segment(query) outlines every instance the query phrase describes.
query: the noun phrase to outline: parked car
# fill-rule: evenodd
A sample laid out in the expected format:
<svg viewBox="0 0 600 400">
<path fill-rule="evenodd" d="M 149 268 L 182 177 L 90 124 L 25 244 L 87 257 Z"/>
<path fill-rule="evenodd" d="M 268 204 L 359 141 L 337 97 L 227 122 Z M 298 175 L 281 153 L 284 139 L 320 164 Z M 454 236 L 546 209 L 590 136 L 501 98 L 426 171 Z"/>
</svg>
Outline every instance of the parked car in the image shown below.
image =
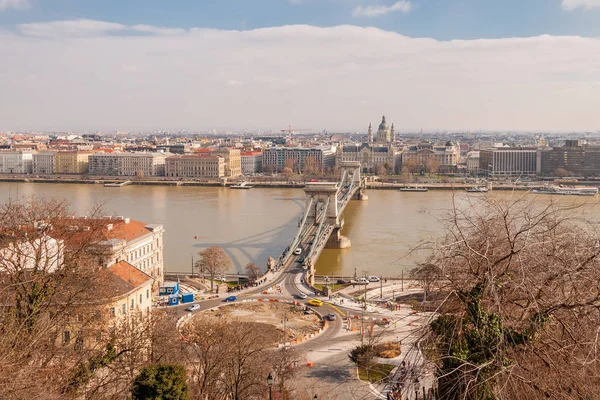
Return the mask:
<svg viewBox="0 0 600 400">
<path fill-rule="evenodd" d="M 200 309 L 200 305 L 198 304 L 194 304 L 186 308 L 186 311 L 192 312 Z"/>
<path fill-rule="evenodd" d="M 370 276 L 367 278 L 369 282 L 379 282 L 380 280 L 380 278 L 376 276 Z"/>
<path fill-rule="evenodd" d="M 237 296 L 230 296 L 226 298 L 222 301 L 225 302 L 233 302 L 237 301 Z"/>
<path fill-rule="evenodd" d="M 306 306 L 304 310 L 304 314 L 309 315 L 309 314 L 313 314 L 315 312 L 312 309 L 307 306 Z"/>
<path fill-rule="evenodd" d="M 297 262 L 300 263 L 304 263 L 305 259 L 305 258 L 301 256 L 301 257 L 298 258 Z"/>
<path fill-rule="evenodd" d="M 300 293 L 296 294 L 296 297 L 299 299 L 306 299 L 307 297 L 307 295 L 303 293 Z"/>
<path fill-rule="evenodd" d="M 328 317 L 329 321 L 335 321 L 336 319 L 336 315 L 333 313 L 329 313 L 327 317 Z"/>
<path fill-rule="evenodd" d="M 350 283 L 350 281 L 342 279 L 338 279 L 337 282 L 337 284 L 346 284 Z"/>
<path fill-rule="evenodd" d="M 312 306 L 316 306 L 319 307 L 323 305 L 323 302 L 320 300 L 316 299 L 312 299 L 308 301 L 308 304 Z"/>
</svg>

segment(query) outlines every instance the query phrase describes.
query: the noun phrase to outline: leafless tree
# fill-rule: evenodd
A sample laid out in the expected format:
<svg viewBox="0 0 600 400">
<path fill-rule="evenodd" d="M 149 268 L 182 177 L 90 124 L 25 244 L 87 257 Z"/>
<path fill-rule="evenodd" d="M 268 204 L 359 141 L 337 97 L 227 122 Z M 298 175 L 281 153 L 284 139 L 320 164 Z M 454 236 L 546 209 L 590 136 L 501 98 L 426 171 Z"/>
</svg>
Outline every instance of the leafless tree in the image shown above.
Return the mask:
<svg viewBox="0 0 600 400">
<path fill-rule="evenodd" d="M 432 357 L 437 365 L 440 399 L 554 399 L 595 398 L 600 391 L 598 347 L 600 312 L 600 271 L 598 237 L 595 226 L 589 219 L 597 212 L 589 202 L 585 206 L 551 202 L 543 204 L 524 195 L 516 199 L 500 201 L 490 197 L 473 204 L 454 199 L 452 213 L 447 220 L 446 235 L 443 240 L 432 244 L 432 254 L 427 263 L 439 269 L 439 277 L 434 287 L 445 297 L 431 326 L 428 348 L 433 349 Z"/>
<path fill-rule="evenodd" d="M 245 267 L 246 272 L 250 281 L 250 282 L 254 283 L 261 275 L 261 271 L 259 267 L 257 266 L 252 262 L 249 262 Z"/>
<path fill-rule="evenodd" d="M 198 253 L 200 257 L 197 266 L 200 266 L 204 272 L 208 273 L 211 279 L 211 292 L 214 288 L 214 279 L 216 275 L 223 274 L 231 268 L 232 262 L 223 249 L 217 246 L 212 246 Z"/>
<path fill-rule="evenodd" d="M 435 174 L 439 171 L 440 163 L 436 156 L 429 156 L 425 161 L 425 170 L 426 170 L 428 174 Z"/>
</svg>

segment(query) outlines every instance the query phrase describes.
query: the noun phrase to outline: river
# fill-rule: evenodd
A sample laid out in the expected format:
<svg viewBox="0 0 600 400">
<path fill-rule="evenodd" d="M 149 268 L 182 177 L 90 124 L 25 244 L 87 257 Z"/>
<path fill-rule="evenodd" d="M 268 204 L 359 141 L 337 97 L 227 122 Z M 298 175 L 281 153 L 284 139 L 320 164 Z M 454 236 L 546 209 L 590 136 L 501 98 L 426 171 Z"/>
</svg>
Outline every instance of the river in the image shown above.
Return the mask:
<svg viewBox="0 0 600 400">
<path fill-rule="evenodd" d="M 0 183 L 0 203 L 33 195 L 63 199 L 71 202 L 74 212 L 84 214 L 97 204 L 102 204 L 105 215 L 121 215 L 149 223 L 163 224 L 166 230 L 164 255 L 166 272 L 185 272 L 191 270 L 192 256 L 196 259 L 199 251 L 211 245 L 221 246 L 232 259 L 236 270 L 241 272 L 250 260 L 264 267 L 269 256 L 278 257 L 296 233 L 298 218 L 304 209 L 305 197 L 302 189 L 268 189 L 234 190 L 218 187 L 128 186 L 120 188 L 106 188 L 101 185 L 25 183 Z M 426 193 L 402 193 L 396 190 L 369 190 L 369 201 L 351 201 L 344 212 L 345 225 L 341 233 L 352 241 L 352 247 L 341 250 L 324 250 L 317 264 L 317 274 L 344 276 L 367 273 L 371 275 L 399 276 L 427 256 L 423 253 L 411 253 L 411 249 L 421 241 L 436 237 L 442 230 L 441 220 L 450 210 L 453 194 L 449 191 L 430 191 Z M 493 196 L 507 196 L 511 194 L 497 192 Z M 585 200 L 597 204 L 597 197 Z M 464 201 L 466 193 L 458 193 Z"/>
</svg>

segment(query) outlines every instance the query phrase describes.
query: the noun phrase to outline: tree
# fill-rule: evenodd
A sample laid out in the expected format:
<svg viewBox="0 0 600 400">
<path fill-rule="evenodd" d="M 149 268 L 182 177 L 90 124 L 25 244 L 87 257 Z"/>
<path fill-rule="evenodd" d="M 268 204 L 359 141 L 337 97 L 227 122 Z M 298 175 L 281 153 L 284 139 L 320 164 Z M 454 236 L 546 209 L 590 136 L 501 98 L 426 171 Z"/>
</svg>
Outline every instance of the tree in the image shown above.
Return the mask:
<svg viewBox="0 0 600 400">
<path fill-rule="evenodd" d="M 186 382 L 186 375 L 185 370 L 182 365 L 159 364 L 148 366 L 142 369 L 136 378 L 131 389 L 132 397 L 135 400 L 155 399 L 158 400 L 185 400 L 190 399 Z"/>
<path fill-rule="evenodd" d="M 375 347 L 373 343 L 369 343 L 365 344 L 362 344 L 358 346 L 351 351 L 349 355 L 350 360 L 357 365 L 357 367 L 361 368 L 367 371 L 368 377 L 370 381 L 371 375 L 371 367 L 373 360 L 376 355 Z"/>
<path fill-rule="evenodd" d="M 435 174 L 439 171 L 440 163 L 436 156 L 430 155 L 432 156 L 427 157 L 424 164 L 425 169 L 428 173 L 429 174 Z"/>
<path fill-rule="evenodd" d="M 232 262 L 223 249 L 217 246 L 212 246 L 198 253 L 200 259 L 197 263 L 197 267 L 201 268 L 203 272 L 207 272 L 211 279 L 211 291 L 213 290 L 214 280 L 215 276 L 226 272 L 231 268 Z"/>
<path fill-rule="evenodd" d="M 385 176 L 387 173 L 387 171 L 384 165 L 382 164 L 377 164 L 376 167 L 375 171 L 376 175 L 383 176 Z"/>
<path fill-rule="evenodd" d="M 259 267 L 257 266 L 252 262 L 249 262 L 245 267 L 246 272 L 251 283 L 254 283 L 261 275 L 261 271 Z"/>
<path fill-rule="evenodd" d="M 283 170 L 283 173 L 287 180 L 289 181 L 290 177 L 293 173 L 293 170 L 291 168 L 287 167 L 286 166 Z"/>
<path fill-rule="evenodd" d="M 284 168 L 283 172 L 285 175 L 285 172 L 286 168 L 290 170 L 289 175 L 290 175 L 298 171 L 298 161 L 292 158 L 287 158 L 289 159 L 285 159 L 284 164 Z"/>
<path fill-rule="evenodd" d="M 557 177 L 568 177 L 571 175 L 569 171 L 565 169 L 561 168 L 557 168 L 559 169 L 554 170 L 553 174 Z"/>
<path fill-rule="evenodd" d="M 408 169 L 408 172 L 412 174 L 417 172 L 418 163 L 415 157 L 411 157 L 407 156 L 403 158 L 402 165 Z"/>
<path fill-rule="evenodd" d="M 432 360 L 436 363 L 440 399 L 542 399 L 593 398 L 600 390 L 600 383 L 596 378 L 600 369 L 600 358 L 596 351 L 600 301 L 600 250 L 594 225 L 585 221 L 581 214 L 587 211 L 580 206 L 560 206 L 551 202 L 547 204 L 534 203 L 525 196 L 504 202 L 488 199 L 459 207 L 456 203 L 447 221 L 447 235 L 439 242 L 433 243 L 428 264 L 437 266 L 441 278 L 435 282 L 435 289 L 445 298 L 439 305 L 437 315 L 430 324 L 429 348 L 433 349 Z"/>
<path fill-rule="evenodd" d="M 314 156 L 308 156 L 303 159 L 303 171 L 302 171 L 304 175 L 317 175 L 322 173 L 322 165 L 319 164 L 317 160 Z"/>
<path fill-rule="evenodd" d="M 441 277 L 441 272 L 439 268 L 434 264 L 428 263 L 419 263 L 418 266 L 410 271 L 411 278 L 420 282 L 423 287 L 424 291 L 424 299 L 427 295 L 431 290 L 433 286 Z"/>
</svg>

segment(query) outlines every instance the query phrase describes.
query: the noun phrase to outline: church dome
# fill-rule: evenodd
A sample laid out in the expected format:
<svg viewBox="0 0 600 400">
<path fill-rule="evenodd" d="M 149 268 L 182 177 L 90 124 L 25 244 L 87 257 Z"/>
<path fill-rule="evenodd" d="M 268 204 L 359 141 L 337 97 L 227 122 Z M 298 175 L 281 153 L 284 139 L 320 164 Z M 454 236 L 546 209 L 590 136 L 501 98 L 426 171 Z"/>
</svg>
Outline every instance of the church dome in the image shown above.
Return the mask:
<svg viewBox="0 0 600 400">
<path fill-rule="evenodd" d="M 381 124 L 379 126 L 378 130 L 381 131 L 386 131 L 388 128 L 388 126 L 386 122 L 385 115 L 384 117 L 383 115 Z"/>
</svg>

